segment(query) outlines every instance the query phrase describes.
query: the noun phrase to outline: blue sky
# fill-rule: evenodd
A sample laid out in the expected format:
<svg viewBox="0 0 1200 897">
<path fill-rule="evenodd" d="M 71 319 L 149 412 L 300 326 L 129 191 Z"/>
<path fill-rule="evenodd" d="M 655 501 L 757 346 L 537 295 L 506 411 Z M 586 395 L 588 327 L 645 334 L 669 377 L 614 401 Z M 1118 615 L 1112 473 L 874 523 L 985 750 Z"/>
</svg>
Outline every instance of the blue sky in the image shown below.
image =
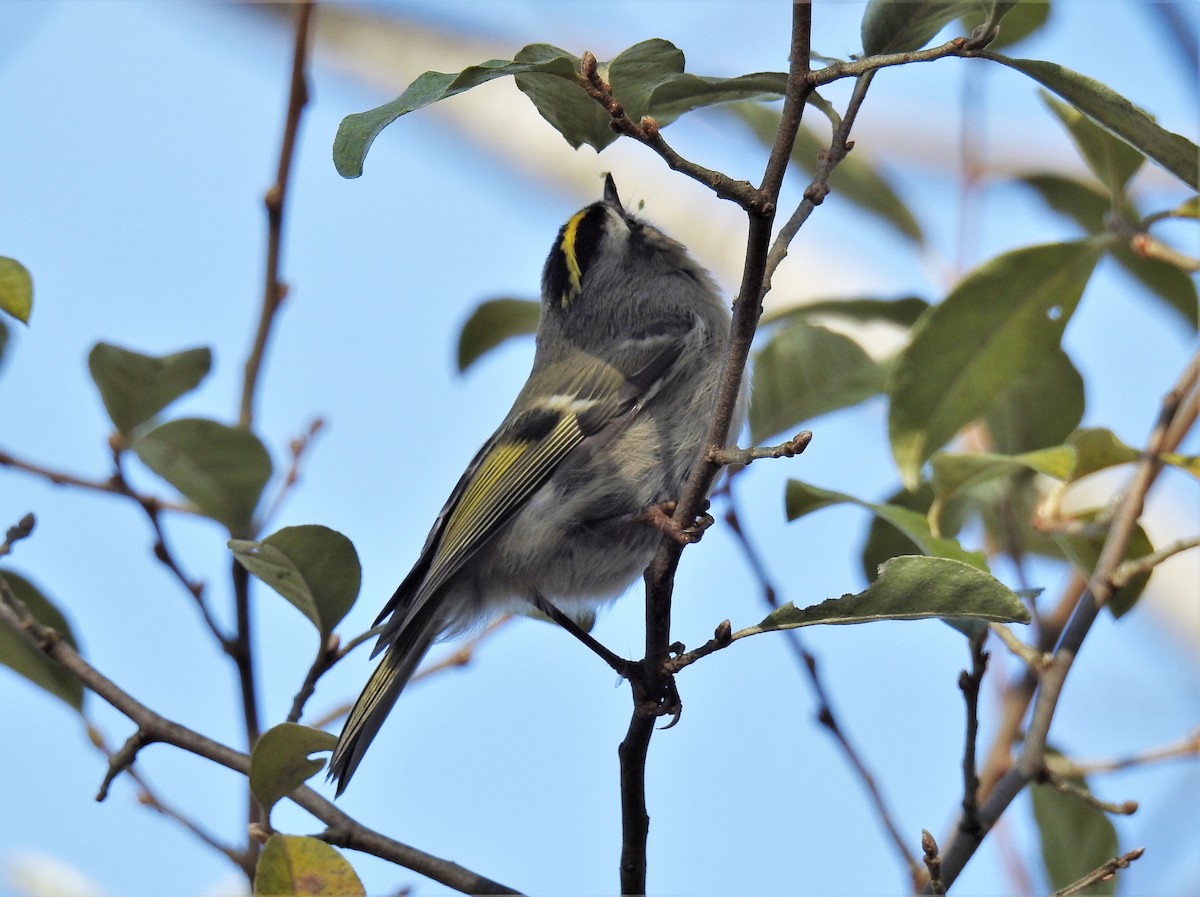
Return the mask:
<svg viewBox="0 0 1200 897">
<path fill-rule="evenodd" d="M 397 123 L 376 142 L 361 180 L 341 180 L 329 159 L 337 122 L 399 93 L 351 75 L 352 60 L 321 50 L 296 158 L 283 266 L 292 291 L 277 325 L 260 401 L 259 430 L 282 469 L 288 441 L 318 415 L 328 420 L 276 525 L 322 522 L 352 538 L 365 568 L 362 597 L 341 631 L 361 632 L 409 566 L 456 476 L 505 411 L 529 367 L 530 343 L 511 343 L 461 378 L 452 369 L 457 328 L 480 299 L 534 293 L 550 238 L 611 167 L 626 198 L 691 246 L 728 289 L 736 285 L 739 220 L 636 146 L 574 151 L 536 121 L 490 137 L 472 130 L 470 113 L 430 110 Z M 107 475 L 107 420 L 85 368 L 90 345 L 103 339 L 153 354 L 210 344 L 217 356 L 211 377 L 171 413 L 232 419 L 260 291 L 266 232 L 260 197 L 274 174 L 291 38 L 274 18 L 234 5 L 2 2 L 0 18 L 0 253 L 22 260 L 37 285 L 32 326 L 15 327 L 0 379 L 0 447 L 50 466 L 101 479 Z M 611 894 L 618 855 L 616 748 L 628 719 L 628 696 L 605 667 L 549 625 L 520 620 L 484 644 L 471 666 L 408 690 L 340 803 L 367 824 L 531 893 Z M 762 635 L 696 665 L 679 679 L 687 709 L 680 726 L 655 736 L 650 755 L 651 892 L 665 894 L 895 894 L 905 881 L 856 779 L 813 718 L 813 699 L 781 639 Z M 879 76 L 861 117 L 857 153 L 884 160 L 931 237 L 921 254 L 834 197 L 814 215 L 779 274 L 779 301 L 852 293 L 940 295 L 956 274 L 1001 250 L 1074 235 L 1003 176 L 1041 166 L 1081 173 L 1070 144 L 1019 76 L 951 60 Z M 185 596 L 150 556 L 150 533 L 133 506 L 0 470 L 0 525 L 34 510 L 40 526 L 6 565 L 30 575 L 68 612 L 91 662 L 158 712 L 237 745 L 234 679 Z M 23 894 L 14 877 L 33 854 L 58 857 L 108 895 L 228 894 L 239 884 L 226 861 L 136 803 L 132 783 L 121 779 L 105 804 L 91 801 L 105 769 L 74 713 L 7 671 L 0 671 L 10 773 L 0 816 L 0 894 Z M 843 722 L 864 751 L 915 850 L 922 826 L 942 837 L 954 819 L 962 722 L 955 677 L 968 658 L 961 636 L 932 621 L 807 631 Z M 495 47 L 473 62 L 540 40 L 605 58 L 648 36 L 670 37 L 704 75 L 783 68 L 787 41 L 784 3 L 631 4 L 455 3 L 388 4 L 427 28 Z M 1054 730 L 1056 744 L 1089 758 L 1120 755 L 1180 738 L 1196 725 L 1200 691 L 1195 603 L 1196 552 L 1173 561 L 1175 589 L 1192 587 L 1191 621 L 1169 617 L 1169 595 L 1115 625 L 1103 617 L 1081 654 Z M 781 487 L 789 476 L 874 499 L 895 488 L 882 402 L 816 420 L 814 446 L 798 461 L 756 464 L 739 485 L 743 515 L 788 599 L 804 604 L 862 588 L 857 556 L 867 519 L 847 508 L 784 524 Z M 1067 348 L 1089 382 L 1087 424 L 1108 426 L 1136 445 L 1195 342 L 1109 264 L 1067 330 Z M 1156 18 L 1140 3 L 1058 3 L 1049 29 L 1018 52 L 1055 60 L 1106 82 L 1194 141 L 1198 116 L 1195 78 L 1163 52 Z M 1200 773 L 1193 761 L 1109 776 L 1096 785 L 1107 799 L 1138 798 L 1143 811 L 1117 825 L 1124 845 L 1152 848 L 1128 876 L 1127 894 L 1182 894 L 1195 879 Z M 748 626 L 765 610 L 737 552 L 719 526 L 682 563 L 675 612 L 678 638 L 698 645 L 723 618 Z M 138 766 L 166 797 L 223 834 L 240 831 L 242 780 L 168 747 L 145 750 Z M 317 645 L 314 631 L 289 605 L 262 590 L 254 601 L 265 717 L 281 721 Z M 756 145 L 715 114 L 677 123 L 666 135 L 684 155 L 755 178 L 763 163 Z M 961 880 L 958 894 L 1017 894 L 1006 852 L 1036 857 L 1027 803 L 1021 800 Z M 172 519 L 170 535 L 191 574 L 206 580 L 216 607 L 229 603 L 223 535 L 213 525 Z M 860 4 L 816 4 L 814 48 L 833 56 L 856 50 Z M 1165 481 L 1150 507 L 1166 531 L 1196 532 L 1197 484 L 1176 476 Z M 991 176 L 963 220 L 954 158 L 963 126 L 979 137 Z M 595 634 L 616 651 L 633 656 L 641 642 L 641 600 L 632 594 L 601 619 Z M 317 714 L 356 694 L 370 669 L 362 650 L 325 678 L 309 706 Z M 352 856 L 372 894 L 415 882 L 405 870 Z M 1135 186 L 1148 210 L 1184 198 L 1165 176 L 1148 169 Z M 115 745 L 132 731 L 124 719 L 92 699 L 88 712 Z M 498 82 L 461 101 L 506 109 L 517 91 Z M 275 825 L 298 833 L 318 828 L 303 812 L 282 810 Z M 1035 568 L 1050 593 L 1063 583 L 1061 570 Z M 162 491 L 148 471 L 132 470 L 140 487 Z M 1197 251 L 1195 230 L 1178 230 L 1182 248 Z M 997 648 L 994 670 L 1016 670 Z"/>
</svg>

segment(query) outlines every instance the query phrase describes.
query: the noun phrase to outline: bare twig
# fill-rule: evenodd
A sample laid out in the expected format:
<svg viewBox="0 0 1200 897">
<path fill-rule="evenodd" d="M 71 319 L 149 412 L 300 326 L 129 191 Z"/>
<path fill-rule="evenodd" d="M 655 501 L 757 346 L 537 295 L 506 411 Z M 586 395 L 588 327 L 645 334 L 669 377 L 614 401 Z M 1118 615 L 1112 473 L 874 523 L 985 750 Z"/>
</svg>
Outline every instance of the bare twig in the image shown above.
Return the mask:
<svg viewBox="0 0 1200 897">
<path fill-rule="evenodd" d="M 1128 584 L 1130 580 L 1140 575 L 1151 572 L 1154 568 L 1170 557 L 1200 546 L 1200 536 L 1195 536 L 1178 540 L 1139 558 L 1132 559 L 1121 564 L 1113 575 L 1112 580 L 1115 587 L 1120 588 Z"/>
<path fill-rule="evenodd" d="M 290 461 L 288 469 L 275 495 L 269 503 L 261 518 L 264 525 L 275 517 L 289 494 L 299 481 L 300 475 L 300 464 L 315 437 L 324 427 L 324 420 L 318 416 L 310 422 L 306 431 L 289 442 Z"/>
<path fill-rule="evenodd" d="M 769 447 L 752 447 L 745 449 L 721 449 L 710 453 L 710 459 L 722 466 L 741 465 L 748 465 L 755 460 L 767 458 L 776 459 L 785 457 L 791 458 L 803 452 L 811 442 L 813 437 L 812 432 L 806 430 L 780 445 Z"/>
<path fill-rule="evenodd" d="M 1050 897 L 1069 897 L 1082 891 L 1091 885 L 1111 878 L 1117 870 L 1126 868 L 1144 854 L 1144 848 L 1137 848 L 1119 857 L 1114 857 L 1080 879 L 1065 887 L 1054 892 Z"/>
<path fill-rule="evenodd" d="M 1138 810 L 1138 804 L 1134 801 L 1126 801 L 1119 803 L 1107 802 L 1098 798 L 1087 789 L 1066 778 L 1046 770 L 1042 777 L 1042 781 L 1053 787 L 1061 793 L 1070 796 L 1103 812 L 1118 815 L 1133 815 Z"/>
<path fill-rule="evenodd" d="M 936 841 L 929 831 L 922 829 L 922 843 L 923 859 L 928 875 L 928 883 L 929 893 L 936 895 L 945 895 L 946 891 L 941 879 L 941 862 Z"/>
<path fill-rule="evenodd" d="M 268 218 L 268 240 L 264 290 L 258 326 L 245 367 L 239 414 L 239 425 L 249 428 L 253 423 L 254 405 L 261 368 L 275 315 L 287 295 L 287 288 L 280 278 L 280 268 L 283 222 L 292 159 L 302 112 L 308 100 L 308 92 L 306 72 L 309 29 L 314 4 L 305 0 L 296 3 L 296 24 L 288 104 L 275 181 L 267 191 L 264 199 Z"/>
<path fill-rule="evenodd" d="M 53 484 L 70 486 L 90 491 L 119 495 L 133 498 L 144 506 L 152 506 L 156 509 L 195 515 L 201 513 L 194 507 L 139 493 L 133 493 L 132 490 L 119 488 L 110 480 L 94 480 L 46 467 L 17 457 L 0 449 L 0 467 L 7 467 L 25 472 L 44 479 Z"/>
<path fill-rule="evenodd" d="M 11 627 L 96 694 L 136 724 L 140 733 L 140 748 L 156 743 L 168 744 L 209 760 L 245 776 L 250 772 L 250 757 L 158 714 L 139 702 L 82 658 L 56 631 L 36 621 L 8 589 L 0 588 L 0 623 Z M 425 853 L 361 825 L 306 785 L 289 795 L 292 801 L 325 823 L 327 827 L 320 837 L 334 845 L 371 854 L 405 867 L 462 892 L 473 894 L 512 894 L 516 891 L 451 862 Z"/>
<path fill-rule="evenodd" d="M 1026 644 L 1005 625 L 998 623 L 989 623 L 990 631 L 996 635 L 1013 654 L 1020 658 L 1035 675 L 1050 661 L 1051 655 L 1038 650 Z"/>
<path fill-rule="evenodd" d="M 1049 771 L 1062 777 L 1080 777 L 1103 773 L 1109 773 L 1179 758 L 1200 758 L 1200 728 L 1181 740 L 1164 746 L 1113 759 L 1093 760 L 1076 760 L 1060 755 L 1051 755 L 1046 758 L 1046 766 Z"/>
<path fill-rule="evenodd" d="M 35 517 L 32 513 L 28 513 L 16 524 L 7 529 L 3 543 L 0 543 L 0 557 L 7 555 L 11 552 L 13 545 L 17 542 L 28 537 L 32 534 L 36 521 Z"/>
<path fill-rule="evenodd" d="M 978 734 L 978 706 L 981 683 L 987 668 L 988 654 L 984 649 L 987 629 L 970 639 L 972 666 L 970 672 L 962 671 L 959 677 L 958 685 L 963 694 L 966 707 L 966 729 L 962 768 L 963 780 L 962 816 L 958 826 L 969 833 L 978 833 L 979 828 L 978 811 L 978 800 L 979 780 L 976 764 L 976 746 Z"/>
<path fill-rule="evenodd" d="M 301 686 L 293 700 L 292 706 L 287 717 L 288 722 L 297 723 L 301 717 L 305 705 L 314 692 L 318 680 L 337 660 L 341 656 L 339 652 L 340 642 L 337 634 L 330 634 L 321 644 Z"/>
</svg>

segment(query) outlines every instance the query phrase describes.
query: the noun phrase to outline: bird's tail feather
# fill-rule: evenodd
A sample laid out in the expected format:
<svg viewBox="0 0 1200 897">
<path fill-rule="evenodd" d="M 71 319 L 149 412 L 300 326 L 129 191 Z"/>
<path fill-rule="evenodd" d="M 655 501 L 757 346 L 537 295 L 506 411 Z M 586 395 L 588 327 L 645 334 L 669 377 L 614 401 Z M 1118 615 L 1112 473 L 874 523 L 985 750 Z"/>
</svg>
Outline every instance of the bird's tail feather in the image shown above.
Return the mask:
<svg viewBox="0 0 1200 897">
<path fill-rule="evenodd" d="M 382 660 L 375 669 L 349 714 L 330 761 L 328 777 L 337 781 L 336 795 L 341 795 L 374 737 L 423 657 L 439 634 L 440 628 L 432 601 L 419 611 L 392 640 Z"/>
</svg>

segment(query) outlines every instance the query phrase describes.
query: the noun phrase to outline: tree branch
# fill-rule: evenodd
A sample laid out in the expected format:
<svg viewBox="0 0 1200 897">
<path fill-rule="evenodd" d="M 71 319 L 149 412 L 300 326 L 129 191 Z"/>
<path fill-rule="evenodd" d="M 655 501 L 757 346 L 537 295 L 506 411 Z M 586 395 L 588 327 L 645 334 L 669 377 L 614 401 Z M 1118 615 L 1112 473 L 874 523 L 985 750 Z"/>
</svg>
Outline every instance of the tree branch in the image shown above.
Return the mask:
<svg viewBox="0 0 1200 897">
<path fill-rule="evenodd" d="M 1111 878 L 1117 870 L 1126 868 L 1144 854 L 1144 848 L 1137 848 L 1119 857 L 1114 857 L 1077 881 L 1065 887 L 1054 892 L 1050 897 L 1069 897 L 1082 891 L 1091 885 Z"/>
<path fill-rule="evenodd" d="M 132 762 L 138 750 L 153 743 L 169 744 L 246 776 L 251 768 L 249 756 L 162 716 L 142 704 L 87 662 L 54 630 L 38 622 L 7 588 L 0 588 L 0 623 L 10 626 L 92 691 L 132 721 L 138 728 L 136 747 L 121 763 Z M 514 894 L 518 892 L 449 861 L 430 855 L 365 827 L 307 786 L 302 786 L 288 797 L 328 826 L 320 837 L 333 845 L 370 854 L 408 868 L 447 886 L 469 894 Z"/>
</svg>

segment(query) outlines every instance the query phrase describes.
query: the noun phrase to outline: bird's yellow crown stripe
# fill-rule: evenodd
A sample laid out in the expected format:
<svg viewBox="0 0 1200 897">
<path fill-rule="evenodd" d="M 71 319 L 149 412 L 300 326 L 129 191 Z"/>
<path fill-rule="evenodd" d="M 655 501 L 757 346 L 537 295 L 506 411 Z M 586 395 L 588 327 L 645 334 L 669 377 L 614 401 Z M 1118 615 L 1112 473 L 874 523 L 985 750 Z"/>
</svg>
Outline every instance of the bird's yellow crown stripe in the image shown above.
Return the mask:
<svg viewBox="0 0 1200 897">
<path fill-rule="evenodd" d="M 566 262 L 571 285 L 571 295 L 563 294 L 562 301 L 565 306 L 572 297 L 580 293 L 582 274 L 576 250 L 576 241 L 579 225 L 589 210 L 585 209 L 578 212 L 570 218 L 564 228 L 560 247 Z"/>
</svg>

